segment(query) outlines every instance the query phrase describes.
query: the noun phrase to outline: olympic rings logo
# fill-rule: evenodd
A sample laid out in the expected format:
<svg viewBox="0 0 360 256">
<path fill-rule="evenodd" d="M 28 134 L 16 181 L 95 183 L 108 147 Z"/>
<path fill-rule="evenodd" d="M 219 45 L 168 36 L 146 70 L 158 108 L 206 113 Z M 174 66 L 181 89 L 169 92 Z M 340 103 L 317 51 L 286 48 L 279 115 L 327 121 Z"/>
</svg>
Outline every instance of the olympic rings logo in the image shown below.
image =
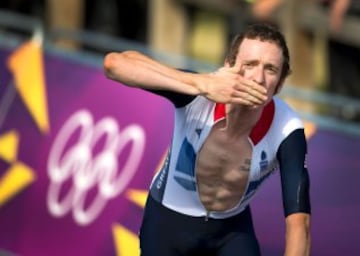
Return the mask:
<svg viewBox="0 0 360 256">
<path fill-rule="evenodd" d="M 116 121 L 110 117 L 105 117 L 95 124 L 90 112 L 86 110 L 80 110 L 72 115 L 61 128 L 55 139 L 50 151 L 47 166 L 50 183 L 47 195 L 47 203 L 49 211 L 54 217 L 60 217 L 65 215 L 72 210 L 74 221 L 80 225 L 88 225 L 96 219 L 105 207 L 108 200 L 113 198 L 122 193 L 129 183 L 135 174 L 143 154 L 145 145 L 145 134 L 143 130 L 140 126 L 133 124 L 126 127 L 120 131 Z M 126 161 L 119 171 L 118 157 L 129 143 L 131 143 L 130 152 Z M 95 188 L 97 193 L 88 207 L 85 207 L 85 200 L 90 190 Z M 94 149 L 101 138 L 105 138 L 104 146 L 99 153 L 94 154 Z M 64 182 L 72 183 L 65 196 L 60 196 L 61 189 L 65 187 Z M 80 132 L 75 144 L 67 145 L 73 142 L 76 130 Z"/>
</svg>

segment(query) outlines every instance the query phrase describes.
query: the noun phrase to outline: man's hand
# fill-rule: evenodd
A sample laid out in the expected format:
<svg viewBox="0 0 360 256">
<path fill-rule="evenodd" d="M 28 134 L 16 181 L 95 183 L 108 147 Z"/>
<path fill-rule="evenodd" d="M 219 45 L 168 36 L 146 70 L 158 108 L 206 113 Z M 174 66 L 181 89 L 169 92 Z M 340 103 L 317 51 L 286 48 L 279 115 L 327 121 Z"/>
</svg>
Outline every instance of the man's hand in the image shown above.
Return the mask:
<svg viewBox="0 0 360 256">
<path fill-rule="evenodd" d="M 215 72 L 208 74 L 204 74 L 202 82 L 205 87 L 203 95 L 210 100 L 221 103 L 228 103 L 239 104 L 252 107 L 257 107 L 262 105 L 266 102 L 268 98 L 267 93 L 267 89 L 263 86 L 242 76 L 243 73 L 240 66 L 236 66 L 232 67 L 223 67 L 219 69 Z"/>
</svg>

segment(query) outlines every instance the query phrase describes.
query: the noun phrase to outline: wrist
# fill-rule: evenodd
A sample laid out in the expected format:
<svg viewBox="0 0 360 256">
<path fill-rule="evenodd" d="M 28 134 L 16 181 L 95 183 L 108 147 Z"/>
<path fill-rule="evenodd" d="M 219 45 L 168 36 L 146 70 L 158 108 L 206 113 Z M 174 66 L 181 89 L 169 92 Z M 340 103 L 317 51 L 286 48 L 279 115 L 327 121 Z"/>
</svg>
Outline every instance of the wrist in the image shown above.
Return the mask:
<svg viewBox="0 0 360 256">
<path fill-rule="evenodd" d="M 187 73 L 187 81 L 186 83 L 190 85 L 192 88 L 194 92 L 194 95 L 207 95 L 207 85 L 205 77 L 209 75 L 209 74 L 188 73 Z"/>
</svg>

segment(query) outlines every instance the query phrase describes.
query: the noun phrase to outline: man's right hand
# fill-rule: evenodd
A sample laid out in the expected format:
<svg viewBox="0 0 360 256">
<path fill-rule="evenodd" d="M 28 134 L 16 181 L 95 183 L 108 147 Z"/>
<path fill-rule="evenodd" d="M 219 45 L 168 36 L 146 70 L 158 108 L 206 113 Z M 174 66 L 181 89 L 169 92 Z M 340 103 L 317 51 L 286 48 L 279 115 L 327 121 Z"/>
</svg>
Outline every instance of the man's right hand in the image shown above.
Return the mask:
<svg viewBox="0 0 360 256">
<path fill-rule="evenodd" d="M 202 88 L 203 93 L 201 94 L 210 100 L 215 102 L 222 103 L 226 103 L 239 104 L 252 107 L 257 107 L 263 105 L 268 99 L 267 90 L 264 86 L 260 85 L 255 82 L 245 78 L 242 76 L 241 67 L 233 66 L 235 67 L 223 67 L 219 69 L 215 72 L 208 74 L 201 74 L 203 79 L 201 79 L 203 90 Z"/>
</svg>

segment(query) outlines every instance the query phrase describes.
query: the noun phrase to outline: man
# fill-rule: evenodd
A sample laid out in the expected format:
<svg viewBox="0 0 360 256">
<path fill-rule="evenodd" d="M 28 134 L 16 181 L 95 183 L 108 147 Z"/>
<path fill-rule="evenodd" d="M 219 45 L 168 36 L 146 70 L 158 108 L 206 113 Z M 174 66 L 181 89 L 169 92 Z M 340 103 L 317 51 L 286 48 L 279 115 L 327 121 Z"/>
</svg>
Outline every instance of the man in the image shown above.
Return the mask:
<svg viewBox="0 0 360 256">
<path fill-rule="evenodd" d="M 276 168 L 280 167 L 283 196 L 284 211 L 286 218 L 286 242 L 285 255 L 309 255 L 310 247 L 310 216 L 309 179 L 305 164 L 306 146 L 303 124 L 294 112 L 282 101 L 274 95 L 278 92 L 290 71 L 288 50 L 282 34 L 273 27 L 265 24 L 254 24 L 235 38 L 222 68 L 211 74 L 200 74 L 181 71 L 164 65 L 137 52 L 109 53 L 104 60 L 105 73 L 107 77 L 131 87 L 142 88 L 169 99 L 175 105 L 175 121 L 173 138 L 167 158 L 162 168 L 152 182 L 140 232 L 141 256 L 202 255 L 236 256 L 243 255 L 260 255 L 260 249 L 255 235 L 249 205 L 250 201 L 262 183 Z"/>
</svg>

